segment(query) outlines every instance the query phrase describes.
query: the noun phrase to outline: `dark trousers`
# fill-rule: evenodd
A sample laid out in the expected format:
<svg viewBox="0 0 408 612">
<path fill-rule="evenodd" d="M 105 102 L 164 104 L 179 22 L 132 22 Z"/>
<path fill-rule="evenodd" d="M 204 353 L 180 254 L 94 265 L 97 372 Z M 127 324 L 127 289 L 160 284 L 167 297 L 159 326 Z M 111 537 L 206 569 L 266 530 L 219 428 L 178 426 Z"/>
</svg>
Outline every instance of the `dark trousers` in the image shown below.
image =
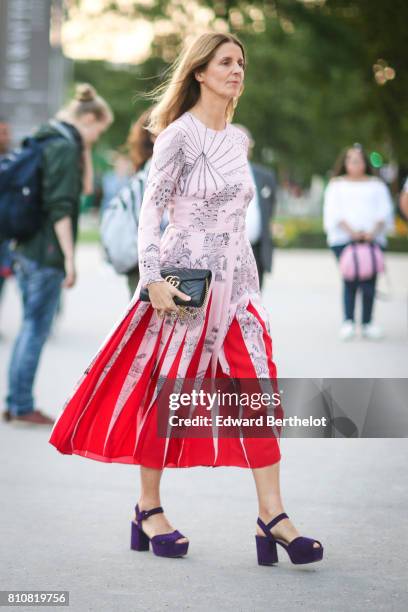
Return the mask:
<svg viewBox="0 0 408 612">
<path fill-rule="evenodd" d="M 261 260 L 261 242 L 259 239 L 259 241 L 253 244 L 251 244 L 253 252 L 255 257 L 258 273 L 259 279 L 260 289 L 262 289 L 264 272 L 264 267 Z"/>
<path fill-rule="evenodd" d="M 360 291 L 362 295 L 362 323 L 367 324 L 371 322 L 372 318 L 375 294 L 377 275 L 374 275 L 371 279 L 363 281 L 343 281 L 343 296 L 344 318 L 350 320 L 354 321 L 354 316 L 357 291 Z M 339 261 L 341 253 L 348 244 L 343 244 L 330 247 Z"/>
</svg>

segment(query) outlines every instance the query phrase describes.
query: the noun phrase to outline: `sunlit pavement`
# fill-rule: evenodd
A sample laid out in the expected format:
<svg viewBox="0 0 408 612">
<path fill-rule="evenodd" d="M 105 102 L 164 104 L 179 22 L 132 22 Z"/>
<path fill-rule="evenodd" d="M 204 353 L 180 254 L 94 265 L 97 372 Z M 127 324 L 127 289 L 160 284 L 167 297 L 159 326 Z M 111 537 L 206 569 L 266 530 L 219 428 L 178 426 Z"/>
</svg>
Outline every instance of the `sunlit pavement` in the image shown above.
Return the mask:
<svg viewBox="0 0 408 612">
<path fill-rule="evenodd" d="M 407 558 L 407 492 L 403 468 L 407 463 L 407 440 L 282 439 L 281 483 L 286 510 L 302 534 L 320 539 L 325 547 L 324 561 L 308 566 L 292 566 L 281 548 L 277 567 L 259 567 L 256 563 L 254 532 L 257 513 L 255 493 L 250 471 L 237 468 L 167 470 L 163 478 L 162 502 L 173 525 L 190 538 L 189 555 L 183 559 L 161 559 L 150 553 L 129 550 L 130 522 L 138 491 L 138 468 L 61 455 L 48 444 L 49 429 L 0 423 L 2 521 L 1 538 L 2 589 L 70 590 L 70 609 L 77 611 L 204 610 L 214 607 L 223 610 L 406 610 L 408 603 L 405 589 Z M 376 322 L 383 327 L 387 337 L 381 342 L 357 340 L 342 344 L 336 337 L 341 322 L 340 285 L 333 256 L 327 251 L 277 251 L 272 276 L 265 278 L 264 301 L 270 315 L 275 358 L 280 377 L 407 377 L 408 338 L 407 317 L 408 294 L 407 255 L 388 255 L 389 284 L 382 278 L 379 288 L 388 297 L 376 303 Z M 102 261 L 98 246 L 81 246 L 78 255 L 79 280 L 76 289 L 64 292 L 63 311 L 43 354 L 36 387 L 39 408 L 55 416 L 97 348 L 126 308 L 128 297 L 125 279 L 114 274 Z M 0 313 L 0 388 L 2 399 L 6 392 L 7 363 L 21 312 L 14 280 L 7 283 Z"/>
</svg>

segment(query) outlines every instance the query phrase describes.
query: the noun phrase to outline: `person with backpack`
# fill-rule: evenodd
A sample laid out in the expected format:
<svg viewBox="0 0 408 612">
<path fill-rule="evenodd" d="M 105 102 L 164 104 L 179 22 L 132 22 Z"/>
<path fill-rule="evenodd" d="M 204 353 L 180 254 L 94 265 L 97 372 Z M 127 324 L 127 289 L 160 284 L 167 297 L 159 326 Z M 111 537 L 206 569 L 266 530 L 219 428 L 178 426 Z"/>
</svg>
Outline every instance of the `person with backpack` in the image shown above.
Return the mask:
<svg viewBox="0 0 408 612">
<path fill-rule="evenodd" d="M 138 234 L 139 216 L 153 152 L 153 145 L 156 137 L 145 129 L 150 116 L 151 109 L 147 109 L 139 118 L 130 129 L 126 144 L 129 156 L 135 171 L 128 181 L 108 203 L 102 210 L 101 221 L 101 240 L 108 259 L 117 273 L 126 275 L 130 296 L 133 296 L 140 279 L 138 261 Z M 163 232 L 168 223 L 167 211 L 163 216 L 160 226 L 160 232 Z"/>
<path fill-rule="evenodd" d="M 7 184 L 15 185 L 15 199 L 9 197 L 7 211 L 2 204 L 0 218 L 1 224 L 10 237 L 16 238 L 16 246 L 13 252 L 13 266 L 21 293 L 23 305 L 23 322 L 14 345 L 9 366 L 9 385 L 6 400 L 7 409 L 3 415 L 5 420 L 20 421 L 37 425 L 52 425 L 55 420 L 34 407 L 33 386 L 43 346 L 48 336 L 59 300 L 62 287 L 72 288 L 76 281 L 74 253 L 78 227 L 79 207 L 81 193 L 91 193 L 93 188 L 92 147 L 113 120 L 111 109 L 90 84 L 77 85 L 75 96 L 52 120 L 38 128 L 32 139 L 27 139 L 22 150 L 5 169 Z M 27 198 L 36 191 L 37 219 L 28 219 L 29 213 L 24 207 L 24 194 Z M 22 174 L 25 174 L 26 186 L 19 190 L 18 186 L 23 184 Z M 36 175 L 40 184 L 34 184 Z"/>
<path fill-rule="evenodd" d="M 383 268 L 383 252 L 387 243 L 386 233 L 394 228 L 394 207 L 387 185 L 379 178 L 374 176 L 368 157 L 360 144 L 356 143 L 344 150 L 339 158 L 325 192 L 324 200 L 323 221 L 328 243 L 339 262 L 343 278 L 343 295 L 344 321 L 339 333 L 340 339 L 345 341 L 354 338 L 356 334 L 355 316 L 354 312 L 357 292 L 362 292 L 362 321 L 361 332 L 363 337 L 376 341 L 383 337 L 383 330 L 372 322 L 377 275 Z"/>
</svg>

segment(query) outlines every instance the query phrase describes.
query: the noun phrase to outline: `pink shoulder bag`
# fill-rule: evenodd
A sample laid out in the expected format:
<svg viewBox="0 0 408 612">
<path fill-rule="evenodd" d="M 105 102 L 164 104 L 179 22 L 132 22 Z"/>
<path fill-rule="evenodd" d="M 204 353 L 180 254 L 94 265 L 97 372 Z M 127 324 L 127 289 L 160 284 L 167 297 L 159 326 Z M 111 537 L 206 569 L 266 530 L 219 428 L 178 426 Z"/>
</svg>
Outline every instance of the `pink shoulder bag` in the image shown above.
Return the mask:
<svg viewBox="0 0 408 612">
<path fill-rule="evenodd" d="M 362 280 L 368 280 L 376 274 L 384 271 L 384 256 L 382 251 L 378 244 L 373 242 L 352 242 L 343 249 L 339 259 L 339 264 L 341 273 L 344 279 L 349 281 Z"/>
</svg>

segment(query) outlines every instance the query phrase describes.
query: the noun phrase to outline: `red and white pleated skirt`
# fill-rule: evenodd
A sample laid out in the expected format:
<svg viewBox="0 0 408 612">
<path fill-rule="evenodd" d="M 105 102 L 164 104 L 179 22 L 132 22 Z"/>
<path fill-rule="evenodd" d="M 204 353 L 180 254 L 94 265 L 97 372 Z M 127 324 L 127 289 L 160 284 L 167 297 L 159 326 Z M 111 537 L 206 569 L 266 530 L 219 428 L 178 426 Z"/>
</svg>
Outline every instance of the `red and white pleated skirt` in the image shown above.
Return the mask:
<svg viewBox="0 0 408 612">
<path fill-rule="evenodd" d="M 119 413 L 115 412 L 117 401 L 152 317 L 156 315 L 150 304 L 118 354 L 118 349 L 141 302 L 137 300 L 100 350 L 82 377 L 54 426 L 49 441 L 60 453 L 70 455 L 74 454 L 99 461 L 141 465 L 154 468 L 207 466 L 211 467 L 228 466 L 255 468 L 267 466 L 278 462 L 281 457 L 278 437 L 273 435 L 262 437 L 212 437 L 210 429 L 208 437 L 159 437 L 157 425 L 160 403 L 156 399 L 151 403 L 164 354 L 157 358 L 160 339 L 159 334 L 153 351 Z M 234 318 L 227 331 L 223 345 L 224 356 L 228 363 L 231 377 L 246 379 L 257 377 L 253 362 L 246 346 L 238 320 Z M 272 342 L 264 321 L 250 300 L 246 308 L 261 324 L 270 378 L 276 378 L 276 368 L 272 358 Z M 191 358 L 188 375 L 194 375 L 197 370 L 205 337 L 205 328 Z M 168 376 L 176 378 L 182 347 L 176 353 Z M 216 378 L 227 376 L 217 361 Z M 206 375 L 210 377 L 210 363 Z"/>
</svg>

